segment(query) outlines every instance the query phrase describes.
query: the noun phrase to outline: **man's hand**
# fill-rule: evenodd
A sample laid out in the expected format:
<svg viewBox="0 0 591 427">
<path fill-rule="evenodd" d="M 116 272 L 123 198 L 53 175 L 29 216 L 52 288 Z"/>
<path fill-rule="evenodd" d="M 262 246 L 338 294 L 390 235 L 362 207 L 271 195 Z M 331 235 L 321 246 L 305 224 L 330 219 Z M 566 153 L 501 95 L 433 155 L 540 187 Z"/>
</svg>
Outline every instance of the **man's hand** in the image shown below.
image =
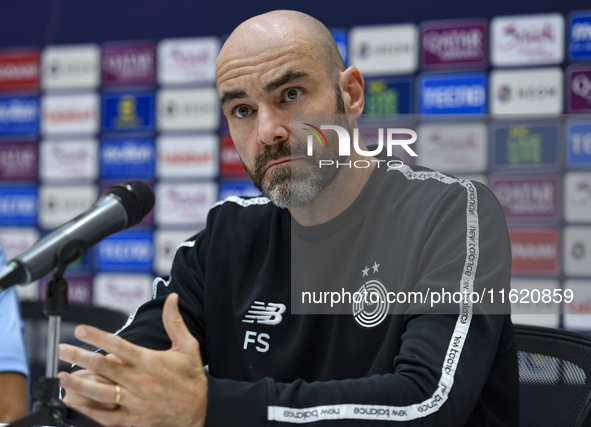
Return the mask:
<svg viewBox="0 0 591 427">
<path fill-rule="evenodd" d="M 85 396 L 74 391 L 74 389 L 67 389 L 67 395 L 64 399 L 64 402 L 71 407 L 86 407 L 94 409 L 99 409 L 110 410 L 118 408 L 113 402 L 104 402 L 92 399 Z M 81 383 L 90 384 L 95 383 L 111 385 L 112 388 L 117 384 L 87 369 L 79 370 L 69 375 L 63 372 L 58 375 L 63 386 L 65 383 Z M 110 354 L 105 357 L 110 359 L 119 361 L 119 359 Z"/>
<path fill-rule="evenodd" d="M 64 372 L 59 373 L 60 385 L 68 391 L 64 403 L 96 420 L 106 426 L 203 426 L 207 407 L 207 377 L 204 371 L 198 342 L 189 332 L 178 310 L 178 294 L 172 294 L 167 297 L 163 310 L 164 327 L 172 343 L 171 349 L 166 351 L 154 351 L 130 343 L 119 337 L 88 326 L 78 326 L 74 332 L 78 339 L 109 352 L 107 356 L 64 344 L 60 345 L 60 358 L 87 369 L 70 375 Z M 120 388 L 120 400 L 116 406 L 117 384 Z"/>
</svg>

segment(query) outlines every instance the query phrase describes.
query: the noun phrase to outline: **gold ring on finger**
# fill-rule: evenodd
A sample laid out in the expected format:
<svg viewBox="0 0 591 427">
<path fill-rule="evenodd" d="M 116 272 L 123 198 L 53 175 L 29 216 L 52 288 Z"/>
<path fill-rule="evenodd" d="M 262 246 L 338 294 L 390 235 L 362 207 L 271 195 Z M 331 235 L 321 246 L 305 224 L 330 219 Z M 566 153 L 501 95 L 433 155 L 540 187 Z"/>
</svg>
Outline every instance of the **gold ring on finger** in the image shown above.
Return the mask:
<svg viewBox="0 0 591 427">
<path fill-rule="evenodd" d="M 115 400 L 115 405 L 119 405 L 121 398 L 121 389 L 119 384 L 115 384 L 116 397 Z"/>
</svg>

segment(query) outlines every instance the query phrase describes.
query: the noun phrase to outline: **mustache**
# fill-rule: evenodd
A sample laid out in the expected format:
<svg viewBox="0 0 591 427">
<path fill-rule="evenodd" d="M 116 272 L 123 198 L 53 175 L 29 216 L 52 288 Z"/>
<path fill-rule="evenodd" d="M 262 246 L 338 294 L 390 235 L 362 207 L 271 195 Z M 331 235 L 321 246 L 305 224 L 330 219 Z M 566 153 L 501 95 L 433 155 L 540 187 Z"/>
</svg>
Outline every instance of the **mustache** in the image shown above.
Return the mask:
<svg viewBox="0 0 591 427">
<path fill-rule="evenodd" d="M 291 157 L 291 145 L 286 141 L 280 141 L 279 143 L 272 145 L 268 145 L 263 148 L 256 157 L 253 172 L 255 176 L 260 176 L 264 171 L 268 163 L 281 158 L 282 157 Z"/>
<path fill-rule="evenodd" d="M 262 191 L 264 180 L 264 175 L 269 163 L 281 158 L 292 157 L 292 150 L 296 153 L 304 153 L 307 146 L 307 144 L 300 141 L 284 140 L 275 144 L 269 145 L 265 145 L 257 155 L 254 160 L 252 169 L 243 164 L 253 183 L 258 189 Z M 291 168 L 287 169 L 288 170 L 282 169 L 282 173 L 291 176 Z"/>
</svg>

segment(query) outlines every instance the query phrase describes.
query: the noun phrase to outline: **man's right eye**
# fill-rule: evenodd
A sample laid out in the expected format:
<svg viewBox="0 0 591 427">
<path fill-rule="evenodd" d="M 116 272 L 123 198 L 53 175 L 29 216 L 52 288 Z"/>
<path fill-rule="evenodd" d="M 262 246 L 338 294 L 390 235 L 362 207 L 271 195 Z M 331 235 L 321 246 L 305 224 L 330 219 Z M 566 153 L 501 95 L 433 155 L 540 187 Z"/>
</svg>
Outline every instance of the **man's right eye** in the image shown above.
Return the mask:
<svg viewBox="0 0 591 427">
<path fill-rule="evenodd" d="M 243 118 L 248 116 L 251 112 L 251 108 L 247 106 L 239 106 L 233 110 L 233 115 L 239 118 Z"/>
</svg>

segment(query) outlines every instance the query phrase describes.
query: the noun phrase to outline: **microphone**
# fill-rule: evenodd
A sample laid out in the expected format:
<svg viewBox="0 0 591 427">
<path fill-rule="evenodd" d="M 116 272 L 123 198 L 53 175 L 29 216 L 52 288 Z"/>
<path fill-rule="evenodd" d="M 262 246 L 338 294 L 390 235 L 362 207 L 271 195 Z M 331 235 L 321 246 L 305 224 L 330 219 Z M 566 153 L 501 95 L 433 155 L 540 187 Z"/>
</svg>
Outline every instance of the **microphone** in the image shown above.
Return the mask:
<svg viewBox="0 0 591 427">
<path fill-rule="evenodd" d="M 154 193 L 147 184 L 139 180 L 130 180 L 111 187 L 97 202 L 86 211 L 58 228 L 40 240 L 30 248 L 22 253 L 12 260 L 0 275 L 0 290 L 15 285 L 24 285 L 40 278 L 59 267 L 63 267 L 81 257 L 89 248 L 110 235 L 136 225 L 148 214 L 153 207 L 155 202 Z"/>
</svg>

